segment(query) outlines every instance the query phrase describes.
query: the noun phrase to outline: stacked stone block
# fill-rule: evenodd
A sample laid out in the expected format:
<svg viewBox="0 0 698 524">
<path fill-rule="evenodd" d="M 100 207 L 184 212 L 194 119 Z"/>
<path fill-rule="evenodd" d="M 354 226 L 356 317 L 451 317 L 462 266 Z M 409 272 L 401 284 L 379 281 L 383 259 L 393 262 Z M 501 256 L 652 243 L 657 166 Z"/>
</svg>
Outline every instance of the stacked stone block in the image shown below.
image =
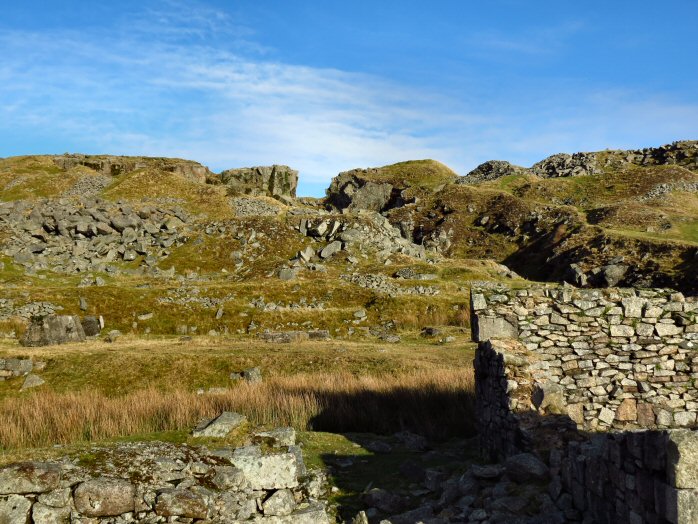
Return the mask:
<svg viewBox="0 0 698 524">
<path fill-rule="evenodd" d="M 0 467 L 0 523 L 16 524 L 33 523 L 129 524 L 133 523 L 152 524 L 169 522 L 233 524 L 246 521 L 270 524 L 329 524 L 330 520 L 324 500 L 324 476 L 318 472 L 306 472 L 299 447 L 293 445 L 265 454 L 259 446 L 253 445 L 238 448 L 220 448 L 212 452 L 203 447 L 179 446 L 157 442 L 120 444 L 115 447 L 90 449 L 95 460 L 87 466 L 70 457 L 50 462 L 26 462 Z"/>
<path fill-rule="evenodd" d="M 489 459 L 494 460 L 527 451 L 531 443 L 527 441 L 524 429 L 526 412 L 531 412 L 530 389 L 529 353 L 516 341 L 505 340 L 487 341 L 480 344 L 474 363 L 476 382 L 476 411 L 481 449 Z"/>
<path fill-rule="evenodd" d="M 473 292 L 475 340 L 501 337 L 518 338 L 528 350 L 537 356 L 532 372 L 539 383 L 559 388 L 564 394 L 568 414 L 581 428 L 589 430 L 690 427 L 696 426 L 698 407 L 698 390 L 694 387 L 698 374 L 698 301 L 668 290 L 640 290 L 626 289 L 580 290 L 571 288 L 539 289 Z"/>
<path fill-rule="evenodd" d="M 692 430 L 681 429 L 662 431 L 646 431 L 603 433 L 592 436 L 588 441 L 572 443 L 551 455 L 551 470 L 559 474 L 559 487 L 564 490 L 560 497 L 568 500 L 584 515 L 600 523 L 626 522 L 632 524 L 650 523 L 655 524 L 686 524 L 698 522 L 698 484 L 696 476 L 698 455 L 698 438 Z"/>
<path fill-rule="evenodd" d="M 698 523 L 698 432 L 691 429 L 696 423 L 696 391 L 694 384 L 698 369 L 696 300 L 668 290 L 578 290 L 567 288 L 473 291 L 473 335 L 480 343 L 475 357 L 476 401 L 481 448 L 491 459 L 531 450 L 547 461 L 553 477 L 548 491 L 558 507 L 571 515 L 570 507 L 579 512 L 579 518 L 589 522 L 672 523 Z"/>
</svg>

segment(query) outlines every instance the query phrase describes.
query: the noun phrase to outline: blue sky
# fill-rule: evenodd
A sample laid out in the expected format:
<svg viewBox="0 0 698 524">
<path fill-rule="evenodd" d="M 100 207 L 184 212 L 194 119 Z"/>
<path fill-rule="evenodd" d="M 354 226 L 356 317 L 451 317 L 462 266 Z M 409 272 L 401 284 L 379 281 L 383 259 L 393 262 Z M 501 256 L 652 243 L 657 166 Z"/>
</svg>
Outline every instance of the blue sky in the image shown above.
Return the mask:
<svg viewBox="0 0 698 524">
<path fill-rule="evenodd" d="M 644 147 L 698 137 L 698 44 L 695 37 L 698 1 L 471 1 L 355 0 L 350 2 L 237 0 L 121 2 L 0 0 L 0 156 L 72 152 L 173 156 L 198 160 L 214 170 L 284 162 L 301 171 L 300 194 L 320 195 L 338 171 L 420 158 L 438 158 L 461 174 L 490 159 L 503 159 L 527 166 L 555 152 Z"/>
</svg>

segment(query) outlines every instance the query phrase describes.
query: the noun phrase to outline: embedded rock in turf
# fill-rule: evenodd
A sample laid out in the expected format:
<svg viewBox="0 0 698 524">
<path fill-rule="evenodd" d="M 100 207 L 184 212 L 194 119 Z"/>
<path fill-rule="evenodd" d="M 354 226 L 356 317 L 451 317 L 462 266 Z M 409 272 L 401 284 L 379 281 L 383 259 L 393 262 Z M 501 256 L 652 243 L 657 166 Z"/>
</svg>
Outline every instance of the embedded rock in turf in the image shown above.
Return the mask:
<svg viewBox="0 0 698 524">
<path fill-rule="evenodd" d="M 226 436 L 235 429 L 241 426 L 248 419 L 244 416 L 233 412 L 224 412 L 213 420 L 204 420 L 193 430 L 193 437 L 199 437 L 222 438 Z"/>
<path fill-rule="evenodd" d="M 35 522 L 65 522 L 71 515 L 75 522 L 90 522 L 94 524 L 170 522 L 202 519 L 223 524 L 249 520 L 293 524 L 330 524 L 326 502 L 309 497 L 310 486 L 323 481 L 324 475 L 312 472 L 301 480 L 296 455 L 288 453 L 263 454 L 257 447 L 254 453 L 238 453 L 235 449 L 225 448 L 212 452 L 204 448 L 153 442 L 143 443 L 119 444 L 113 447 L 93 447 L 84 461 L 81 455 L 67 456 L 57 462 L 16 464 L 0 468 L 0 522 L 14 523 L 27 522 L 31 514 Z M 243 469 L 232 466 L 230 460 L 244 464 Z"/>
<path fill-rule="evenodd" d="M 24 346 L 32 347 L 59 344 L 70 342 L 80 342 L 85 341 L 85 334 L 79 317 L 66 315 L 50 315 L 43 318 L 33 318 L 25 335 L 20 339 L 20 343 Z"/>
</svg>

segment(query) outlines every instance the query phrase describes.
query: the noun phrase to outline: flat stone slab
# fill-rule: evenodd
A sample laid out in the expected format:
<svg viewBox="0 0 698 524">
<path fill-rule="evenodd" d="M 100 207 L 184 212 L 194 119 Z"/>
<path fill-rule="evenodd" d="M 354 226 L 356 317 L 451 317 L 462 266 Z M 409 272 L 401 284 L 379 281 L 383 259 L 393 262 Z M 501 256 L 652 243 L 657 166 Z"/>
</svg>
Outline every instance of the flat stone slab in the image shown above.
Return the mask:
<svg viewBox="0 0 698 524">
<path fill-rule="evenodd" d="M 116 516 L 135 510 L 135 487 L 128 481 L 120 479 L 98 478 L 81 483 L 75 490 L 74 499 L 76 509 L 82 514 L 88 517 Z"/>
<path fill-rule="evenodd" d="M 254 434 L 255 438 L 261 440 L 270 442 L 274 447 L 285 446 L 293 446 L 296 442 L 296 433 L 294 428 L 290 427 L 284 427 L 282 428 L 276 428 L 268 431 L 258 432 Z"/>
<path fill-rule="evenodd" d="M 61 469 L 56 465 L 51 463 L 31 462 L 26 462 L 5 467 L 0 469 L 0 495 L 15 494 L 44 493 L 57 488 L 61 479 Z"/>
<path fill-rule="evenodd" d="M 251 453 L 231 457 L 231 462 L 234 466 L 242 470 L 252 490 L 267 490 L 298 487 L 298 464 L 295 454 L 287 453 L 258 456 Z"/>
<path fill-rule="evenodd" d="M 232 431 L 247 421 L 246 416 L 233 412 L 224 412 L 219 416 L 212 420 L 207 420 L 202 422 L 193 430 L 193 437 L 202 437 L 221 438 L 225 437 Z"/>
</svg>

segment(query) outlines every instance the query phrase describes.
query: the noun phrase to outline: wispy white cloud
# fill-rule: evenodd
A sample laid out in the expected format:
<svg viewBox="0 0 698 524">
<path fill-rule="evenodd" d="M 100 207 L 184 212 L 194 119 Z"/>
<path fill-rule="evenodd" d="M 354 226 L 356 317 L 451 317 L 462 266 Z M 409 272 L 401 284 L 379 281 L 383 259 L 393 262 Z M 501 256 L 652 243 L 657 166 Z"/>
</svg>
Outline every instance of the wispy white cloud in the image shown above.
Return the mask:
<svg viewBox="0 0 698 524">
<path fill-rule="evenodd" d="M 478 54 L 489 57 L 498 57 L 504 59 L 519 58 L 523 56 L 545 56 L 559 53 L 569 41 L 583 30 L 587 26 L 583 20 L 564 21 L 554 26 L 544 26 L 522 29 L 516 32 L 506 32 L 499 30 L 477 31 L 469 34 L 467 39 L 472 52 Z"/>
<path fill-rule="evenodd" d="M 437 96 L 412 91 L 368 75 L 251 59 L 242 54 L 201 45 L 176 45 L 171 42 L 127 40 L 105 46 L 94 40 L 79 38 L 72 34 L 34 35 L 15 33 L 0 36 L 0 44 L 16 58 L 5 72 L 0 69 L 0 79 L 13 90 L 13 108 L 5 103 L 0 111 L 16 125 L 49 126 L 95 149 L 150 154 L 169 154 L 199 158 L 220 168 L 253 163 L 286 162 L 300 168 L 309 182 L 324 182 L 340 169 L 409 157 L 441 156 L 443 148 L 428 138 L 414 138 L 430 116 L 425 106 L 444 103 Z M 28 41 L 42 58 L 35 66 L 27 67 L 22 58 Z"/>
<path fill-rule="evenodd" d="M 21 132 L 55 136 L 59 153 L 67 149 L 95 152 L 173 156 L 200 160 L 215 169 L 284 162 L 301 171 L 302 191 L 319 193 L 337 172 L 354 167 L 376 165 L 417 158 L 437 158 L 463 174 L 487 158 L 506 158 L 526 165 L 561 150 L 641 145 L 658 136 L 684 138 L 696 133 L 698 105 L 623 92 L 571 90 L 552 97 L 544 93 L 528 93 L 506 106 L 482 99 L 476 104 L 468 97 L 413 88 L 369 74 L 283 63 L 266 58 L 263 46 L 255 46 L 253 30 L 238 27 L 228 14 L 200 6 L 191 8 L 169 3 L 162 10 L 130 17 L 127 26 L 109 29 L 112 33 L 55 31 L 50 33 L 8 32 L 0 35 L 0 155 L 47 152 L 36 150 L 4 150 L 2 138 Z M 157 28 L 149 32 L 147 21 L 156 21 Z"/>
</svg>

